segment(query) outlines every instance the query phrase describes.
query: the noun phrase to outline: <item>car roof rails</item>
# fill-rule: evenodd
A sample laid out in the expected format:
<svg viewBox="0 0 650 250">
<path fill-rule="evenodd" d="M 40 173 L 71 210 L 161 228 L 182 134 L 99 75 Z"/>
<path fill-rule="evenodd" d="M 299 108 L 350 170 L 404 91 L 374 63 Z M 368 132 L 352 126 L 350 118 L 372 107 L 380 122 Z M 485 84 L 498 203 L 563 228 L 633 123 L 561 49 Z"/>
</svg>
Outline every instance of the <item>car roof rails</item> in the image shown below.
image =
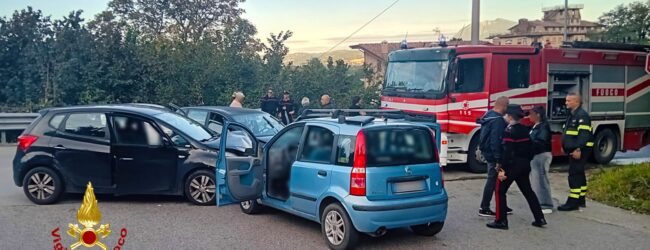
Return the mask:
<svg viewBox="0 0 650 250">
<path fill-rule="evenodd" d="M 307 109 L 300 114 L 296 121 L 307 119 L 329 117 L 333 119 L 338 119 L 338 123 L 358 124 L 362 126 L 371 122 L 376 118 L 392 119 L 416 122 L 436 122 L 437 120 L 435 114 L 414 114 L 399 110 L 371 109 Z M 354 116 L 350 116 L 349 114 L 358 114 L 361 112 L 366 114 L 362 116 L 358 115 Z"/>
</svg>

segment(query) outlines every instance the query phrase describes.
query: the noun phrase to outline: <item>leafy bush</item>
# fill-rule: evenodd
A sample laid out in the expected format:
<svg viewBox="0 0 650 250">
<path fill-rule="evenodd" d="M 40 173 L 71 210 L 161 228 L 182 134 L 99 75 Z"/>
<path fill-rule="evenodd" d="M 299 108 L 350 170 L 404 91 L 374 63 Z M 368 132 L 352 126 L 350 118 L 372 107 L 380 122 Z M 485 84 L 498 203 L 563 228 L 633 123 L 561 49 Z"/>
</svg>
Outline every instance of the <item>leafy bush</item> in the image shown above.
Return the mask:
<svg viewBox="0 0 650 250">
<path fill-rule="evenodd" d="M 643 163 L 600 170 L 591 176 L 589 183 L 589 192 L 588 196 L 593 199 L 609 205 L 618 207 L 646 214 L 650 214 L 650 163 Z"/>
</svg>

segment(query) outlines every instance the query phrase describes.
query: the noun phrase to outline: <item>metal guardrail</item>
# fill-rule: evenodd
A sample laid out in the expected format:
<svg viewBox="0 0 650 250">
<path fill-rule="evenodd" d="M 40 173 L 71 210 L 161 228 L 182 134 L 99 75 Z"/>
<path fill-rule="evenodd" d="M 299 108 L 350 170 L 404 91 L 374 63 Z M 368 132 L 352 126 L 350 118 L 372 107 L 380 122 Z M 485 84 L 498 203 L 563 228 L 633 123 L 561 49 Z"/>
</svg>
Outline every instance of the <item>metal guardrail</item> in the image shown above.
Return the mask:
<svg viewBox="0 0 650 250">
<path fill-rule="evenodd" d="M 33 120 L 38 117 L 38 113 L 0 113 L 0 144 L 7 144 L 10 140 L 13 141 L 13 138 L 8 138 L 8 132 L 14 132 L 18 131 L 21 132 L 28 127 Z"/>
</svg>

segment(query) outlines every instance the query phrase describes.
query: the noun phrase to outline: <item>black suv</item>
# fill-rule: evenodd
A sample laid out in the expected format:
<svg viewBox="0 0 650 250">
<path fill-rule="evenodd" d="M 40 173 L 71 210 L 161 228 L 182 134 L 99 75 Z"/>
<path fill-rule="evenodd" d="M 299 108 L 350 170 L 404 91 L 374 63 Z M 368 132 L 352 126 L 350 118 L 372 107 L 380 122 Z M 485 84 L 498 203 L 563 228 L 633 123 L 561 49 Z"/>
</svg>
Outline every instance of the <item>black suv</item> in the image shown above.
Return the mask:
<svg viewBox="0 0 650 250">
<path fill-rule="evenodd" d="M 56 202 L 62 193 L 83 193 L 87 183 L 91 181 L 97 193 L 110 193 L 118 195 L 137 194 L 147 194 L 184 195 L 193 203 L 199 205 L 215 204 L 215 165 L 218 157 L 219 141 L 218 135 L 190 119 L 167 110 L 139 105 L 105 105 L 76 107 L 54 108 L 41 111 L 39 117 L 21 134 L 13 165 L 14 182 L 18 186 L 22 186 L 27 197 L 36 204 L 48 204 Z M 227 151 L 231 151 L 231 146 L 227 145 Z"/>
</svg>

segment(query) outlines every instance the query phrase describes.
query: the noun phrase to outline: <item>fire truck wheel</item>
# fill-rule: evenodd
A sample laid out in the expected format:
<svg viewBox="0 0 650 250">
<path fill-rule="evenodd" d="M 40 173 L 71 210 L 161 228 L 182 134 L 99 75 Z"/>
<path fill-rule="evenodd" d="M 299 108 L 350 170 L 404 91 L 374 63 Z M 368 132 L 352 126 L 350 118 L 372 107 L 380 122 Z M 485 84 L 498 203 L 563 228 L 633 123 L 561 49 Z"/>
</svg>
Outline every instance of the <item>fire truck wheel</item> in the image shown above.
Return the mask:
<svg viewBox="0 0 650 250">
<path fill-rule="evenodd" d="M 467 167 L 471 172 L 476 173 L 485 173 L 487 170 L 487 166 L 483 163 L 477 160 L 476 153 L 476 152 L 479 142 L 478 136 L 475 136 L 471 139 L 470 144 L 468 149 L 467 158 Z"/>
<path fill-rule="evenodd" d="M 619 147 L 618 139 L 615 133 L 609 128 L 605 128 L 597 133 L 595 137 L 592 155 L 592 159 L 595 163 L 602 164 L 606 164 L 610 162 L 613 158 Z"/>
</svg>

